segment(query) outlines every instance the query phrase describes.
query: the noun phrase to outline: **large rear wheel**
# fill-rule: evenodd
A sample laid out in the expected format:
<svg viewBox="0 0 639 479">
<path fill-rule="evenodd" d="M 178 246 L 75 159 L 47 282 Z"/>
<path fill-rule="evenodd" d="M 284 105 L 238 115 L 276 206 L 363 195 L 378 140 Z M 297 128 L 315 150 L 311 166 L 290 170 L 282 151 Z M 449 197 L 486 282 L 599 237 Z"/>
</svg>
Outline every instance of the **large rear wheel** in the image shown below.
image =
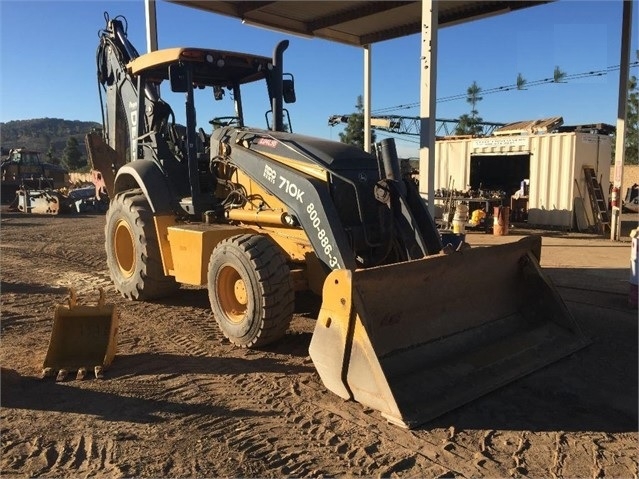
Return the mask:
<svg viewBox="0 0 639 479">
<path fill-rule="evenodd" d="M 266 236 L 245 234 L 228 238 L 220 243 L 212 253 L 208 270 L 208 288 L 211 307 L 215 318 L 225 336 L 235 345 L 248 348 L 265 346 L 284 336 L 292 318 L 294 310 L 294 293 L 286 258 L 274 243 Z"/>
<path fill-rule="evenodd" d="M 117 194 L 111 203 L 106 215 L 105 238 L 105 246 L 107 257 L 107 263 L 111 278 L 117 290 L 126 298 L 136 300 L 146 300 L 168 296 L 180 287 L 174 278 L 164 274 L 156 231 L 154 225 L 152 212 L 147 200 L 141 190 L 137 189 Z"/>
</svg>

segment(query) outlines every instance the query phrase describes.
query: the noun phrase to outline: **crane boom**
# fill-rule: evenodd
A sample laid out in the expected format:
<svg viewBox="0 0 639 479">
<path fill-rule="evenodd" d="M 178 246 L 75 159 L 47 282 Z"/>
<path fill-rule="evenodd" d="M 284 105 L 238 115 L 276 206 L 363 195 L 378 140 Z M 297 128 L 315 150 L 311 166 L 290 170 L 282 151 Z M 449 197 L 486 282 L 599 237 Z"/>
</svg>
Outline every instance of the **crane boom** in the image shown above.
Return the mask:
<svg viewBox="0 0 639 479">
<path fill-rule="evenodd" d="M 392 133 L 419 136 L 421 118 L 397 115 L 385 115 L 371 117 L 371 127 L 377 130 L 386 131 Z M 459 119 L 436 119 L 436 134 L 444 136 L 448 136 L 453 135 L 459 123 Z M 497 128 L 505 125 L 505 123 L 487 122 L 481 122 L 476 123 L 482 128 L 482 136 L 489 136 Z M 328 121 L 329 126 L 334 126 L 341 123 L 347 123 L 350 115 L 332 115 Z"/>
</svg>

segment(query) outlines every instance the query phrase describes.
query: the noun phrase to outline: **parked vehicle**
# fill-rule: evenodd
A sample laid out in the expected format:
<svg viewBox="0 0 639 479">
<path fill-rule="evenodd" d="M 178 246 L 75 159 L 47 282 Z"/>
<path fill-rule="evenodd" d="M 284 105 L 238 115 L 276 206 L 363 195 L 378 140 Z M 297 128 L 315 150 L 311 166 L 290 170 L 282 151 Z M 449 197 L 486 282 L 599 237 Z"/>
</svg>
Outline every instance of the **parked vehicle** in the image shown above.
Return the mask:
<svg viewBox="0 0 639 479">
<path fill-rule="evenodd" d="M 1 198 L 3 204 L 13 202 L 19 189 L 34 189 L 41 190 L 62 188 L 68 184 L 69 180 L 68 170 L 61 166 L 42 161 L 39 152 L 23 148 L 11 149 L 8 156 L 1 164 Z"/>
<path fill-rule="evenodd" d="M 444 248 L 435 224 L 413 181 L 402 177 L 394 141 L 388 138 L 375 145 L 376 156 L 351 145 L 292 133 L 290 118 L 283 104 L 296 101 L 292 76 L 283 72 L 283 55 L 289 41 L 278 43 L 272 57 L 200 48 L 172 48 L 140 55 L 128 41 L 122 17 L 108 18 L 98 49 L 98 78 L 107 120 L 103 137 L 95 133 L 87 135 L 88 153 L 94 168 L 103 174 L 110 200 L 105 229 L 106 263 L 116 290 L 130 300 L 149 300 L 174 294 L 181 284 L 207 287 L 214 318 L 228 340 L 239 347 L 259 348 L 283 338 L 293 316 L 296 291 L 309 290 L 323 297 L 308 353 L 325 386 L 341 398 L 351 399 L 381 412 L 390 422 L 411 428 L 586 346 L 587 339 L 539 265 L 542 238 L 533 236 L 505 245 L 482 248 Z M 213 93 L 196 98 L 214 100 L 213 111 L 225 114 L 220 105 L 226 92 L 232 97 L 236 115 L 213 118 L 209 132 L 197 127 L 194 89 Z M 245 124 L 244 109 L 256 109 L 255 99 L 242 103 L 245 85 L 260 83 L 268 95 L 267 130 Z M 162 90 L 184 93 L 186 126 L 177 130 L 172 109 L 159 95 L 159 85 L 168 80 Z M 108 341 L 90 348 L 72 341 L 65 346 L 86 354 L 89 368 L 106 357 Z M 81 324 L 68 323 L 58 339 L 78 337 L 73 328 L 100 328 L 102 323 L 85 318 Z"/>
</svg>

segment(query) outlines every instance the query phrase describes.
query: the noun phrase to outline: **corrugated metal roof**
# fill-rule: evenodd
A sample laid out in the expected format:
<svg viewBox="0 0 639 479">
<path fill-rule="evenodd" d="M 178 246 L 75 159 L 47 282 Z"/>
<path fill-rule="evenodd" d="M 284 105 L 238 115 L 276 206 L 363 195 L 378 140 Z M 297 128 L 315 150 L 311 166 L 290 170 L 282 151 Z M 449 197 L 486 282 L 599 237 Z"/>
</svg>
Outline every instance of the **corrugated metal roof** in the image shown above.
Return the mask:
<svg viewBox="0 0 639 479">
<path fill-rule="evenodd" d="M 421 1 L 259 1 L 166 0 L 174 3 L 237 18 L 247 23 L 300 35 L 319 38 L 359 46 L 421 32 Z M 459 0 L 445 1 L 438 1 L 439 26 L 446 26 L 546 3 L 554 0 L 534 1 L 521 0 L 513 1 L 463 1 Z"/>
</svg>

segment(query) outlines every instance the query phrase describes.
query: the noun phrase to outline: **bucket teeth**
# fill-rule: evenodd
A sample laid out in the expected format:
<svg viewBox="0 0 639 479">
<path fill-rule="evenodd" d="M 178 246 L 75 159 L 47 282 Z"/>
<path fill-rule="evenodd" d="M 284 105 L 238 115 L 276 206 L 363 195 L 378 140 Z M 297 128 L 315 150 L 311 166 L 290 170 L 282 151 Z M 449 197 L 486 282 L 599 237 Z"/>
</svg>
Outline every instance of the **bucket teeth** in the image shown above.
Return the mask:
<svg viewBox="0 0 639 479">
<path fill-rule="evenodd" d="M 51 367 L 43 368 L 41 376 L 42 378 L 55 377 L 56 382 L 61 382 L 66 380 L 69 375 L 69 370 L 63 368 L 58 371 L 56 376 L 55 369 Z M 86 367 L 80 367 L 77 371 L 75 380 L 82 380 L 86 378 L 88 371 Z M 94 373 L 96 378 L 101 379 L 104 377 L 103 370 L 103 366 L 95 366 Z"/>
</svg>

